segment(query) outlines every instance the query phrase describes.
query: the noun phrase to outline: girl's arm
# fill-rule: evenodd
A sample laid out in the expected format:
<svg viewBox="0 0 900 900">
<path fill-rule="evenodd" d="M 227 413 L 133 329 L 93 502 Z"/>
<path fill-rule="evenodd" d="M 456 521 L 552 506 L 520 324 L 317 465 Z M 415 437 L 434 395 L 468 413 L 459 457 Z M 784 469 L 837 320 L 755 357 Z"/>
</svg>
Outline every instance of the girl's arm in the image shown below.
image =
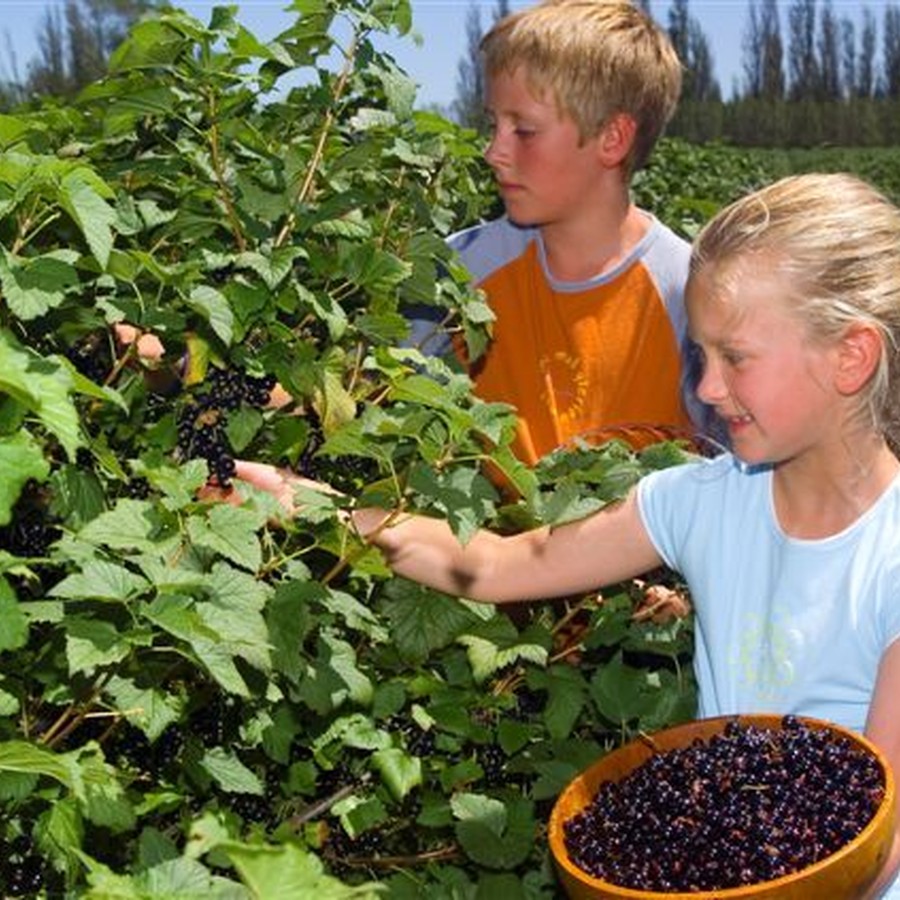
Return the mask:
<svg viewBox="0 0 900 900">
<path fill-rule="evenodd" d="M 900 638 L 892 643 L 882 657 L 866 724 L 865 734 L 886 756 L 896 777 L 900 779 L 900 701 L 897 686 L 900 682 Z M 900 822 L 895 822 L 894 842 L 890 853 L 878 879 L 867 897 L 876 899 L 900 872 Z"/>
<path fill-rule="evenodd" d="M 420 515 L 402 515 L 393 520 L 385 510 L 363 509 L 352 512 L 352 523 L 362 537 L 381 549 L 389 565 L 398 574 L 449 594 L 496 603 L 566 596 L 615 583 L 646 572 L 662 563 L 640 520 L 634 490 L 622 501 L 581 520 L 554 528 L 544 527 L 504 538 L 485 530 L 480 530 L 463 546 L 445 521 Z M 304 482 L 288 473 L 262 464 L 238 462 L 235 477 L 277 496 L 288 512 L 293 510 L 293 485 Z"/>
</svg>

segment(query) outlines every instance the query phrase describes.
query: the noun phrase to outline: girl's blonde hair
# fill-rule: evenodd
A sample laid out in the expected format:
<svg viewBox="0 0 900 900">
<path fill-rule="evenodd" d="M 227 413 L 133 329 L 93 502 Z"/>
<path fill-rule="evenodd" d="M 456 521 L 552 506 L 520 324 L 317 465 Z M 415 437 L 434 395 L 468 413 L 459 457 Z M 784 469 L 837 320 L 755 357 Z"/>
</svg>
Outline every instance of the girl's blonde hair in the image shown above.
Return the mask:
<svg viewBox="0 0 900 900">
<path fill-rule="evenodd" d="M 812 338 L 826 342 L 838 339 L 852 323 L 862 322 L 877 328 L 882 338 L 881 357 L 875 373 L 859 396 L 859 412 L 896 447 L 900 447 L 900 209 L 875 188 L 851 174 L 809 174 L 787 177 L 742 198 L 720 211 L 701 231 L 693 245 L 690 270 L 692 275 L 709 264 L 717 267 L 756 256 L 786 275 L 790 289 L 785 298 Z"/>
<path fill-rule="evenodd" d="M 628 0 L 549 0 L 502 18 L 484 37 L 481 44 L 487 78 L 522 68 L 532 90 L 539 96 L 550 94 L 561 113 L 572 117 L 583 140 L 593 136 L 615 115 L 623 112 L 633 118 L 637 126 L 634 144 L 625 168 L 630 172 L 644 165 L 664 128 L 675 111 L 681 88 L 682 70 L 678 57 L 665 32 L 644 12 Z"/>
</svg>

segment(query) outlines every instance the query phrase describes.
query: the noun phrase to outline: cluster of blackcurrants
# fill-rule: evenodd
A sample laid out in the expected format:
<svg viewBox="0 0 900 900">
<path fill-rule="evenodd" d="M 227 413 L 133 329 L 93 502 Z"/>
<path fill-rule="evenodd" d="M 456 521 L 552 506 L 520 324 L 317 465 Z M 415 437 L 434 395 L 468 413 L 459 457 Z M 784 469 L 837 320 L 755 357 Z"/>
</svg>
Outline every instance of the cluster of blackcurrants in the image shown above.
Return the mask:
<svg viewBox="0 0 900 900">
<path fill-rule="evenodd" d="M 34 897 L 51 882 L 57 881 L 56 874 L 46 867 L 30 836 L 22 834 L 9 841 L 0 841 L 0 894 L 5 897 Z"/>
<path fill-rule="evenodd" d="M 769 881 L 801 870 L 830 855 L 852 840 L 872 819 L 884 795 L 884 776 L 878 761 L 856 745 L 826 729 L 814 729 L 788 715 L 779 729 L 729 722 L 724 733 L 684 748 L 657 753 L 619 782 L 603 782 L 589 806 L 564 823 L 564 841 L 570 859 L 586 873 L 622 887 L 661 893 L 715 891 Z"/>
<path fill-rule="evenodd" d="M 320 418 L 314 410 L 310 408 L 304 411 L 303 417 L 308 429 L 305 445 L 296 463 L 296 472 L 311 479 L 325 482 L 343 493 L 354 494 L 377 478 L 379 474 L 378 465 L 374 459 L 359 456 L 345 455 L 340 457 L 339 463 L 318 454 L 325 442 L 325 436 Z"/>
<path fill-rule="evenodd" d="M 252 377 L 241 369 L 212 367 L 203 383 L 188 392 L 186 401 L 181 405 L 177 420 L 177 447 L 181 460 L 204 459 L 209 467 L 210 474 L 221 487 L 228 487 L 235 472 L 235 460 L 226 429 L 229 414 L 245 404 L 255 408 L 265 408 L 276 382 L 274 376 Z"/>
<path fill-rule="evenodd" d="M 10 523 L 0 529 L 0 550 L 4 550 L 13 555 L 26 558 L 40 558 L 46 555 L 50 546 L 60 535 L 59 529 L 48 515 L 47 502 L 40 485 L 34 481 L 29 481 L 21 493 L 14 506 Z"/>
</svg>

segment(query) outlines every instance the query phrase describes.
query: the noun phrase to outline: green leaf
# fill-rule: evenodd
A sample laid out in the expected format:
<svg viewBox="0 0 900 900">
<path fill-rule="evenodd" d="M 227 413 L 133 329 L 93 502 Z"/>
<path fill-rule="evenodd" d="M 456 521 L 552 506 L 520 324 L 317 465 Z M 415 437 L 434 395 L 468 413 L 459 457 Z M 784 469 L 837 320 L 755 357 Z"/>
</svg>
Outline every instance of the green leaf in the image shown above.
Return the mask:
<svg viewBox="0 0 900 900">
<path fill-rule="evenodd" d="M 217 563 L 204 585 L 209 595 L 209 601 L 196 603 L 196 611 L 202 622 L 218 635 L 223 647 L 227 647 L 232 655 L 239 656 L 261 671 L 268 672 L 271 665 L 267 626 L 261 612 L 266 596 L 265 587 L 261 585 L 249 574 L 236 570 L 224 563 Z"/>
<path fill-rule="evenodd" d="M 0 771 L 0 801 L 9 801 L 18 802 L 24 800 L 35 791 L 39 779 L 37 775 L 19 772 L 6 772 Z"/>
<path fill-rule="evenodd" d="M 467 856 L 475 862 L 491 869 L 511 870 L 526 860 L 532 849 L 536 830 L 532 804 L 524 800 L 513 800 L 506 804 L 482 795 L 460 794 L 451 799 L 451 807 L 458 821 L 455 829 L 457 837 Z"/>
<path fill-rule="evenodd" d="M 22 351 L 18 344 L 5 331 L 0 331 L 0 391 L 5 391 L 34 411 L 44 425 L 53 433 L 63 446 L 70 459 L 74 459 L 77 448 L 81 445 L 78 414 L 69 396 L 72 384 L 66 370 L 51 362 Z"/>
<path fill-rule="evenodd" d="M 133 680 L 114 675 L 106 685 L 105 692 L 114 700 L 116 708 L 126 716 L 128 722 L 141 729 L 151 742 L 160 736 L 167 726 L 179 720 L 184 703 L 155 688 L 138 686 Z"/>
<path fill-rule="evenodd" d="M 253 846 L 245 844 L 229 843 L 220 845 L 255 898 L 315 898 L 319 900 L 374 900 L 383 894 L 381 886 L 377 883 L 371 882 L 353 886 L 344 885 L 338 879 L 326 874 L 322 864 L 317 857 L 295 844 L 283 844 L 279 846 Z"/>
<path fill-rule="evenodd" d="M 583 710 L 587 699 L 587 687 L 584 678 L 578 670 L 570 666 L 558 666 L 552 666 L 547 674 L 546 685 L 549 696 L 547 705 L 544 712 L 544 720 L 549 734 L 556 739 L 566 738 L 570 734 Z M 535 684 L 541 684 L 539 679 Z"/>
<path fill-rule="evenodd" d="M 194 818 L 185 849 L 185 855 L 191 858 L 199 858 L 214 850 L 217 845 L 228 842 L 230 837 L 228 828 L 222 815 L 215 811 L 207 809 Z"/>
<path fill-rule="evenodd" d="M 9 584 L 4 578 L 0 578 L 0 652 L 20 649 L 26 645 L 28 638 L 28 623 L 20 607 L 15 593 Z"/>
<path fill-rule="evenodd" d="M 422 784 L 422 766 L 419 758 L 408 755 L 404 750 L 394 747 L 387 747 L 372 754 L 372 762 L 387 787 L 396 800 L 401 800 L 415 788 Z"/>
<path fill-rule="evenodd" d="M 19 318 L 25 321 L 36 319 L 61 305 L 68 294 L 79 285 L 78 273 L 73 264 L 78 254 L 61 250 L 26 259 L 13 257 L 4 247 L 0 255 L 0 286 L 11 311 Z"/>
<path fill-rule="evenodd" d="M 226 504 L 217 504 L 210 508 L 208 517 L 192 516 L 188 519 L 187 528 L 191 541 L 197 545 L 220 553 L 237 565 L 252 571 L 258 570 L 262 561 L 260 544 L 255 531 L 262 524 L 259 513 L 245 507 L 236 507 Z"/>
<path fill-rule="evenodd" d="M 531 900 L 533 894 L 523 882 L 519 876 L 509 873 L 486 873 L 478 879 L 478 887 L 473 900 L 496 900 L 496 898 L 503 898 L 503 900 Z"/>
<path fill-rule="evenodd" d="M 558 486 L 541 505 L 541 513 L 543 521 L 551 525 L 559 525 L 572 521 L 583 519 L 600 509 L 604 504 L 594 497 L 584 497 L 581 489 L 577 484 L 565 483 Z"/>
<path fill-rule="evenodd" d="M 114 549 L 132 549 L 146 551 L 154 546 L 154 537 L 159 534 L 161 523 L 157 514 L 150 503 L 126 498 L 118 501 L 114 509 L 100 515 L 85 525 L 79 533 L 80 539 L 97 545 L 104 545 Z"/>
<path fill-rule="evenodd" d="M 20 772 L 51 777 L 71 790 L 87 818 L 96 824 L 122 832 L 134 825 L 134 814 L 116 777 L 115 770 L 104 762 L 102 755 L 96 752 L 96 746 L 64 754 L 57 754 L 22 741 L 14 741 L 0 744 L 0 772 Z"/>
<path fill-rule="evenodd" d="M 84 893 L 85 900 L 146 900 L 146 896 L 139 889 L 132 878 L 126 875 L 119 875 L 106 866 L 92 859 L 86 853 L 78 852 L 78 858 L 84 865 L 87 872 L 88 889 Z"/>
<path fill-rule="evenodd" d="M 95 560 L 85 564 L 83 571 L 69 576 L 57 584 L 48 592 L 48 596 L 69 599 L 91 599 L 123 602 L 145 590 L 149 585 L 147 580 L 135 574 L 123 566 L 110 562 Z"/>
<path fill-rule="evenodd" d="M 457 641 L 467 648 L 467 653 L 475 680 L 480 683 L 497 671 L 521 660 L 525 660 L 540 666 L 547 664 L 549 643 L 546 639 L 546 635 L 534 633 L 520 635 L 509 619 L 502 615 L 496 615 L 488 621 L 478 624 L 472 631 L 458 637 Z"/>
<path fill-rule="evenodd" d="M 87 471 L 75 464 L 67 464 L 54 472 L 51 482 L 53 495 L 52 512 L 66 522 L 67 526 L 76 530 L 108 508 L 103 484 L 94 472 Z"/>
<path fill-rule="evenodd" d="M 201 766 L 206 770 L 223 790 L 230 793 L 244 793 L 259 796 L 263 796 L 265 792 L 264 786 L 256 774 L 248 768 L 233 754 L 220 747 L 215 747 L 207 750 L 203 755 L 200 761 Z"/>
<path fill-rule="evenodd" d="M 199 660 L 217 682 L 226 692 L 243 697 L 251 697 L 251 692 L 235 663 L 236 654 L 232 647 L 217 640 L 208 640 L 198 635 L 191 636 L 191 645 L 195 651 Z"/>
<path fill-rule="evenodd" d="M 64 177 L 59 192 L 59 204 L 66 210 L 78 226 L 84 236 L 90 250 L 102 269 L 106 268 L 113 245 L 112 227 L 117 219 L 117 212 L 96 189 L 96 175 L 79 167 Z"/>
<path fill-rule="evenodd" d="M 9 147 L 29 132 L 29 124 L 25 119 L 7 115 L 0 115 L 0 147 Z"/>
<path fill-rule="evenodd" d="M 109 62 L 109 70 L 111 74 L 128 71 L 132 69 L 151 68 L 173 64 L 187 44 L 187 38 L 168 23 L 154 19 L 148 19 L 133 26 L 127 39 L 121 43 L 111 56 Z"/>
<path fill-rule="evenodd" d="M 321 412 L 322 427 L 326 434 L 331 433 L 352 419 L 356 413 L 356 402 L 352 395 L 347 391 L 343 383 L 343 373 L 334 371 L 333 366 L 329 366 L 325 371 L 322 377 L 323 397 L 323 408 Z"/>
<path fill-rule="evenodd" d="M 15 694 L 0 688 L 0 717 L 8 717 L 16 715 L 20 710 L 21 706 L 19 701 Z"/>
<path fill-rule="evenodd" d="M 49 465 L 37 443 L 27 431 L 22 430 L 12 435 L 0 435 L 0 499 L 0 527 L 9 525 L 12 509 L 24 485 L 31 479 L 43 483 L 49 472 Z M 0 389 L 2 389 L 2 375 L 0 375 Z M 0 356 L 2 356 L 2 347 L 0 347 Z"/>
<path fill-rule="evenodd" d="M 163 862 L 177 858 L 179 854 L 178 848 L 172 840 L 157 829 L 152 827 L 144 827 L 138 839 L 137 864 L 140 869 L 148 869 Z"/>
<path fill-rule="evenodd" d="M 446 386 L 428 377 L 420 375 L 413 375 L 395 383 L 392 387 L 392 397 L 399 401 L 407 401 L 433 408 L 446 411 L 454 411 L 452 400 L 447 394 Z"/>
<path fill-rule="evenodd" d="M 76 803 L 72 798 L 65 798 L 52 804 L 45 815 L 40 818 L 36 832 L 38 845 L 46 856 L 64 858 L 82 846 L 85 832 L 83 819 Z"/>
<path fill-rule="evenodd" d="M 389 736 L 375 726 L 371 718 L 360 713 L 353 713 L 346 716 L 336 718 L 327 730 L 316 738 L 313 744 L 314 749 L 319 750 L 336 741 L 340 741 L 345 746 L 363 750 L 375 750 L 384 749 L 391 745 Z"/>
<path fill-rule="evenodd" d="M 402 658 L 411 664 L 423 663 L 432 652 L 450 644 L 477 620 L 473 613 L 457 600 L 402 579 L 396 579 L 387 586 L 388 599 L 384 608 L 390 622 L 390 637 Z"/>
<path fill-rule="evenodd" d="M 478 821 L 496 835 L 502 835 L 506 827 L 507 821 L 507 809 L 505 804 L 499 800 L 484 795 L 467 793 L 458 793 L 451 798 L 450 805 L 456 819 L 463 821 Z"/>
<path fill-rule="evenodd" d="M 264 422 L 263 415 L 259 410 L 245 406 L 231 413 L 228 418 L 225 430 L 230 444 L 236 453 L 242 453 L 258 433 Z"/>
<path fill-rule="evenodd" d="M 234 319 L 230 304 L 225 296 L 215 289 L 202 284 L 191 291 L 189 301 L 191 306 L 207 320 L 217 337 L 227 346 L 231 344 L 233 336 Z"/>
<path fill-rule="evenodd" d="M 370 609 L 350 594 L 327 587 L 322 593 L 319 599 L 322 605 L 327 609 L 339 615 L 349 629 L 360 632 L 366 635 L 374 642 L 382 643 L 388 640 L 389 634 L 382 624 L 380 618 Z"/>
<path fill-rule="evenodd" d="M 626 665 L 620 652 L 597 672 L 590 683 L 590 695 L 603 715 L 614 723 L 629 724 L 651 716 L 655 721 L 660 718 L 659 711 L 660 703 L 666 708 L 675 701 L 665 689 L 659 672 Z"/>
<path fill-rule="evenodd" d="M 235 265 L 240 268 L 249 268 L 261 277 L 268 288 L 273 291 L 286 279 L 291 272 L 295 261 L 306 256 L 306 251 L 300 246 L 291 246 L 275 251 L 269 256 L 256 252 L 246 252 L 239 254 L 235 260 Z"/>
<path fill-rule="evenodd" d="M 66 621 L 66 654 L 70 672 L 91 675 L 99 668 L 121 661 L 127 657 L 131 651 L 131 646 L 111 623 L 96 619 L 79 618 L 71 615 Z"/>
<path fill-rule="evenodd" d="M 209 900 L 244 900 L 241 894 L 236 892 L 237 885 L 230 880 L 213 876 L 208 869 L 198 861 L 184 858 L 178 858 L 162 862 L 134 876 L 134 885 L 142 899 L 149 898 L 156 900 L 180 900 L 180 898 L 209 898 Z"/>
<path fill-rule="evenodd" d="M 319 660 L 339 677 L 347 687 L 348 696 L 357 704 L 370 705 L 373 693 L 373 686 L 370 679 L 359 669 L 356 653 L 352 645 L 333 634 L 325 632 L 321 635 Z"/>
<path fill-rule="evenodd" d="M 411 488 L 432 500 L 435 507 L 443 513 L 460 542 L 465 543 L 477 532 L 494 513 L 498 495 L 496 489 L 481 472 L 475 469 L 456 468 L 446 473 L 439 472 L 430 466 L 420 464 L 413 467 L 409 481 Z"/>
<path fill-rule="evenodd" d="M 323 595 L 325 589 L 318 582 L 289 581 L 278 586 L 275 595 L 265 611 L 270 639 L 273 646 L 272 665 L 293 682 L 298 684 L 306 668 L 305 661 L 298 651 L 313 620 L 313 612 L 309 607 L 312 602 Z"/>
</svg>

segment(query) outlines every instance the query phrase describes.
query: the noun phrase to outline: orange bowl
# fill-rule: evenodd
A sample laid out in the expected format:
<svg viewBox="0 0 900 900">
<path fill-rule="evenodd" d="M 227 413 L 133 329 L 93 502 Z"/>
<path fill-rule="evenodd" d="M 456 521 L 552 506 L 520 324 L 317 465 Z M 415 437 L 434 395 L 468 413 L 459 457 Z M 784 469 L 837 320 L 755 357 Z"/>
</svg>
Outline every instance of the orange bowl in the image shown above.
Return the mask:
<svg viewBox="0 0 900 900">
<path fill-rule="evenodd" d="M 551 851 L 561 883 L 571 900 L 633 900 L 637 898 L 667 900 L 770 900 L 807 900 L 820 897 L 829 900 L 854 900 L 864 895 L 884 864 L 893 840 L 896 797 L 893 774 L 886 758 L 873 744 L 861 736 L 830 722 L 798 716 L 803 725 L 815 730 L 824 729 L 844 738 L 876 759 L 882 770 L 885 788 L 883 800 L 870 821 L 856 837 L 832 854 L 805 868 L 785 876 L 755 884 L 707 892 L 661 892 L 622 887 L 589 874 L 573 862 L 566 849 L 563 830 L 564 823 L 589 805 L 603 782 L 621 780 L 656 753 L 688 746 L 696 740 L 707 741 L 736 719 L 742 724 L 771 729 L 780 729 L 783 717 L 776 715 L 750 715 L 702 719 L 654 733 L 650 740 L 635 740 L 604 756 L 574 779 L 560 794 L 551 813 L 548 836 Z"/>
</svg>

